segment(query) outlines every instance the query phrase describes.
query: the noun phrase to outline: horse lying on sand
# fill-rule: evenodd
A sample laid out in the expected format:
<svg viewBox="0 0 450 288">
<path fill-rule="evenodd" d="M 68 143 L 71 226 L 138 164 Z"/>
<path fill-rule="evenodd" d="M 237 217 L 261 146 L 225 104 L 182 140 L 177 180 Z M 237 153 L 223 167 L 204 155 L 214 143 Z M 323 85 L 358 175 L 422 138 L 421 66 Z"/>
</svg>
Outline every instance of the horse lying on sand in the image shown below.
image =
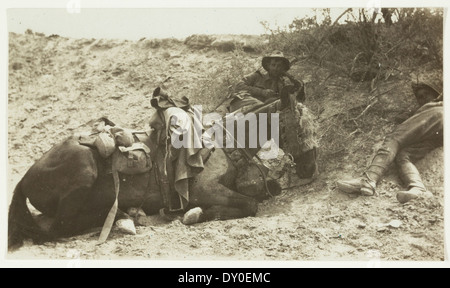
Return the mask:
<svg viewBox="0 0 450 288">
<path fill-rule="evenodd" d="M 112 214 L 114 222 L 123 221 L 133 222 L 132 218 L 124 212 L 133 207 L 139 207 L 148 215 L 156 214 L 162 211 L 184 213 L 182 222 L 187 225 L 206 221 L 233 219 L 256 215 L 259 201 L 281 193 L 281 186 L 276 180 L 267 178 L 267 168 L 251 159 L 257 149 L 233 149 L 241 154 L 239 166 L 227 149 L 200 149 L 195 153 L 200 167 L 191 167 L 193 172 L 176 183 L 169 166 L 175 162 L 169 163 L 168 158 L 175 151 L 161 142 L 161 131 L 166 132 L 167 127 L 145 133 L 135 133 L 129 130 L 128 144 L 143 144 L 146 163 L 143 171 L 136 170 L 130 173 L 116 173 L 114 155 L 123 155 L 118 152 L 119 147 L 115 147 L 108 157 L 92 141 L 88 144 L 82 142 L 79 137 L 72 137 L 54 146 L 39 159 L 26 173 L 15 188 L 9 210 L 8 225 L 8 249 L 12 250 L 21 246 L 25 238 L 31 238 L 34 243 L 41 243 L 63 237 L 73 236 L 95 227 L 105 227 Z M 27 205 L 27 200 L 50 221 L 44 225 L 31 213 Z M 188 196 L 174 193 L 174 187 L 178 185 L 184 189 Z M 103 124 L 115 128 L 114 123 L 102 117 Z M 114 138 L 127 130 L 116 127 Z M 152 122 L 164 124 L 155 112 Z M 135 161 L 135 155 L 124 159 L 126 164 Z M 109 229 L 103 238 L 106 239 Z"/>
</svg>

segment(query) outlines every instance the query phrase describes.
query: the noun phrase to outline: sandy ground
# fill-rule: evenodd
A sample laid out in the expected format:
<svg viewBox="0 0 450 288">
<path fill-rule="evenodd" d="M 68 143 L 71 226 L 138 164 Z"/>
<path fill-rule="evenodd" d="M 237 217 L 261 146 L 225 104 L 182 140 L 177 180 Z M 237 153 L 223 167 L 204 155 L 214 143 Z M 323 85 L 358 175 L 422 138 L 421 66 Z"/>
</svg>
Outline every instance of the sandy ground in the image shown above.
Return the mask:
<svg viewBox="0 0 450 288">
<path fill-rule="evenodd" d="M 295 265 L 299 261 L 361 261 L 369 266 L 380 261 L 441 261 L 445 260 L 444 239 L 444 189 L 443 148 L 435 150 L 418 164 L 426 185 L 436 197 L 428 200 L 415 200 L 403 205 L 397 202 L 394 193 L 402 187 L 394 167 L 390 169 L 379 185 L 377 196 L 368 197 L 343 194 L 336 189 L 336 180 L 360 175 L 385 133 L 392 129 L 392 115 L 372 109 L 366 115 L 376 120 L 372 129 L 346 127 L 346 141 L 334 147 L 327 133 L 333 130 L 332 121 L 346 100 L 364 103 L 361 98 L 363 91 L 356 88 L 349 92 L 339 90 L 337 83 L 347 81 L 335 76 L 327 87 L 329 91 L 316 98 L 316 103 L 308 103 L 316 113 L 321 106 L 321 133 L 323 150 L 319 153 L 320 175 L 312 184 L 290 188 L 296 179 L 285 175 L 283 194 L 261 203 L 256 217 L 203 223 L 185 227 L 179 220 L 167 222 L 157 215 L 141 219 L 142 226 L 137 226 L 137 236 L 129 235 L 113 230 L 108 241 L 100 246 L 95 244 L 100 231 L 38 245 L 28 240 L 22 248 L 7 255 L 7 259 L 110 260 L 198 260 L 202 261 L 257 260 L 269 265 L 275 261 L 286 261 Z M 161 82 L 171 76 L 174 86 L 190 90 L 199 81 L 208 77 L 211 69 L 225 65 L 232 59 L 230 54 L 209 49 L 192 49 L 180 43 L 162 43 L 148 40 L 132 41 L 93 39 L 78 39 L 10 34 L 9 46 L 8 133 L 8 204 L 15 185 L 34 162 L 48 149 L 76 131 L 82 130 L 88 121 L 105 115 L 122 126 L 133 128 L 144 128 L 152 110 L 148 97 Z M 399 78 L 388 81 L 385 85 L 401 85 L 395 90 L 404 97 L 411 93 L 406 80 Z M 307 74 L 311 67 L 301 66 L 291 72 L 304 78 L 318 76 Z M 261 55 L 247 53 L 248 61 L 258 66 Z M 393 220 L 399 220 L 400 227 L 385 225 Z M 201 104 L 202 96 L 198 95 L 193 100 Z"/>
</svg>

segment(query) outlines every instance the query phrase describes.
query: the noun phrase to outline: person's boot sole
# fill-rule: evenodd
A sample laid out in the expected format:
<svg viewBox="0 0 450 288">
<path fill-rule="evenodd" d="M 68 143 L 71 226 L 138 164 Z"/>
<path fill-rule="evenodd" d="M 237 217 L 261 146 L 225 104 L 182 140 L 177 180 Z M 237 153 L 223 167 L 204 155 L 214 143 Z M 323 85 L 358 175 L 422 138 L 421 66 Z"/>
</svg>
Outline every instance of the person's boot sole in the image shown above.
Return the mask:
<svg viewBox="0 0 450 288">
<path fill-rule="evenodd" d="M 401 192 L 397 192 L 396 199 L 402 204 L 406 203 L 414 199 L 421 198 L 429 198 L 433 197 L 432 193 L 428 192 L 422 192 L 417 194 L 415 193 L 411 193 L 407 191 L 399 191 Z"/>
<path fill-rule="evenodd" d="M 346 193 L 357 193 L 361 191 L 361 187 L 360 183 L 358 186 L 357 184 L 345 183 L 338 181 L 337 184 L 338 189 L 343 192 Z"/>
</svg>

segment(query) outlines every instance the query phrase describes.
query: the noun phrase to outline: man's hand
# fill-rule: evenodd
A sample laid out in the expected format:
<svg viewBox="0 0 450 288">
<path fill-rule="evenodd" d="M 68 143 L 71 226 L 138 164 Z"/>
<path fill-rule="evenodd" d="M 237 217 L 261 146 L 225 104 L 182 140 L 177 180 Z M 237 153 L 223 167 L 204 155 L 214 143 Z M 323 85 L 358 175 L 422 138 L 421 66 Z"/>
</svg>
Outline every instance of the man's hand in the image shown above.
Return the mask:
<svg viewBox="0 0 450 288">
<path fill-rule="evenodd" d="M 280 99 L 277 97 L 269 97 L 271 98 L 267 98 L 264 102 L 266 104 L 274 101 Z"/>
<path fill-rule="evenodd" d="M 264 98 L 268 99 L 269 98 L 277 97 L 277 92 L 276 94 L 273 90 L 269 89 L 265 89 L 264 91 L 263 89 L 263 94 Z"/>
</svg>

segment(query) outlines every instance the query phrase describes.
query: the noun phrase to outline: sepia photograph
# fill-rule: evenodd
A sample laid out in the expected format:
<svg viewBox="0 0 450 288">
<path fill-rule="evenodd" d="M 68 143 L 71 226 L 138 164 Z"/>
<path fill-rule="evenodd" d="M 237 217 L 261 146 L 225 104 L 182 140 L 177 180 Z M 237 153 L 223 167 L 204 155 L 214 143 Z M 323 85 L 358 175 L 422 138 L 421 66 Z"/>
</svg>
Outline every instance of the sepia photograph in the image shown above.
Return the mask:
<svg viewBox="0 0 450 288">
<path fill-rule="evenodd" d="M 443 103 L 447 8 L 443 1 L 387 6 L 384 1 L 335 2 L 332 7 L 327 1 L 307 2 L 304 7 L 287 1 L 255 6 L 245 1 L 210 5 L 194 2 L 190 7 L 178 1 L 147 3 L 140 1 L 114 2 L 108 6 L 93 1 L 69 0 L 32 4 L 26 1 L 8 2 L 3 12 L 2 95 L 4 113 L 2 155 L 3 164 L 2 225 L 2 266 L 96 267 L 95 260 L 107 266 L 272 267 L 354 266 L 359 267 L 420 266 L 448 266 L 447 202 L 445 194 L 444 111 Z M 187 272 L 177 282 L 196 282 Z M 267 274 L 253 275 L 253 282 L 264 281 Z M 240 282 L 227 273 L 221 282 Z M 196 280 L 209 284 L 214 278 L 207 277 Z"/>
</svg>

